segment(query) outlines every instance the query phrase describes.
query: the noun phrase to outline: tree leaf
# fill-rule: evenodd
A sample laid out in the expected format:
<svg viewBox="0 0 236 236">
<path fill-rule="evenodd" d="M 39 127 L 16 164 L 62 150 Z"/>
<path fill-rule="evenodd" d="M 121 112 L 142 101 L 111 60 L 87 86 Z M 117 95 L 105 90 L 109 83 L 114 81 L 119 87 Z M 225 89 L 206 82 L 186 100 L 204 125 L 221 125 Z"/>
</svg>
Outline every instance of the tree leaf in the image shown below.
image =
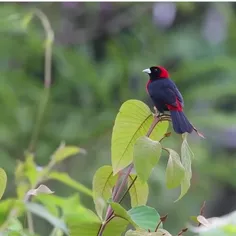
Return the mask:
<svg viewBox="0 0 236 236">
<path fill-rule="evenodd" d="M 138 230 L 134 231 L 132 230 L 128 230 L 125 235 L 126 236 L 171 236 L 171 234 L 167 231 L 163 229 L 159 229 L 155 232 L 150 232 L 142 230 Z"/>
<path fill-rule="evenodd" d="M 145 183 L 141 182 L 139 178 L 138 177 L 131 188 L 130 188 L 129 192 L 131 200 L 131 206 L 134 207 L 141 205 L 145 205 L 147 201 L 148 197 L 149 190 L 148 185 L 145 181 Z M 129 175 L 128 182 L 128 187 L 130 186 L 134 179 L 136 175 L 132 174 L 133 175 Z"/>
<path fill-rule="evenodd" d="M 118 203 L 114 202 L 111 202 L 110 204 L 113 210 L 114 210 L 114 214 L 119 217 L 123 217 L 122 218 L 127 220 L 129 222 L 135 226 L 136 226 L 134 222 L 132 220 L 130 216 L 126 210 Z"/>
<path fill-rule="evenodd" d="M 19 162 L 16 169 L 15 173 L 15 177 L 17 184 L 23 181 L 20 180 L 27 178 L 26 179 L 29 181 L 31 189 L 34 185 L 35 187 L 35 184 L 39 175 L 39 173 L 37 170 L 36 165 L 34 161 L 34 155 L 31 153 L 26 153 L 25 162 Z"/>
<path fill-rule="evenodd" d="M 48 177 L 48 179 L 58 180 L 59 181 L 85 194 L 92 197 L 93 195 L 92 191 L 80 183 L 71 178 L 67 173 L 53 172 L 51 172 Z"/>
<path fill-rule="evenodd" d="M 154 141 L 149 138 L 145 136 L 138 138 L 134 146 L 134 164 L 137 174 L 143 182 L 147 181 L 151 173 L 151 172 L 154 167 L 158 162 L 160 158 L 162 149 L 161 145 L 158 141 Z"/>
<path fill-rule="evenodd" d="M 189 146 L 187 140 L 187 133 L 183 134 L 183 141 L 181 147 L 181 157 L 182 163 L 184 167 L 185 171 L 185 175 L 183 181 L 182 179 L 181 188 L 181 192 L 179 197 L 176 201 L 180 200 L 187 192 L 190 187 L 191 184 L 190 181 L 192 177 L 191 162 L 192 158 L 193 160 L 194 155 Z"/>
<path fill-rule="evenodd" d="M 85 154 L 86 152 L 85 150 L 75 146 L 66 146 L 63 144 L 61 144 L 61 145 L 52 156 L 52 159 L 57 163 L 58 163 L 73 155 L 77 155 L 77 154 L 81 153 Z"/>
<path fill-rule="evenodd" d="M 35 203 L 26 203 L 25 205 L 27 210 L 36 215 L 46 220 L 50 223 L 55 227 L 60 228 L 58 229 L 64 230 L 62 231 L 68 235 L 68 230 L 64 222 L 60 219 L 54 216 L 45 209 L 42 205 Z"/>
<path fill-rule="evenodd" d="M 153 116 L 148 106 L 142 102 L 138 100 L 129 100 L 123 103 L 116 118 L 115 123 L 113 128 L 111 150 L 112 161 L 113 173 L 115 174 L 126 167 L 132 162 L 133 158 L 133 148 L 135 143 L 138 138 L 146 135 L 153 121 Z M 163 137 L 167 130 L 169 125 L 168 121 L 163 121 L 158 123 L 150 136 L 151 139 L 159 141 Z"/>
<path fill-rule="evenodd" d="M 160 221 L 160 216 L 157 211 L 153 208 L 146 206 L 139 206 L 129 210 L 128 213 L 132 220 L 139 228 L 152 231 L 153 232 L 154 232 L 157 226 L 157 225 Z M 160 226 L 162 229 L 162 222 Z"/>
<path fill-rule="evenodd" d="M 1 199 L 5 191 L 7 182 L 7 176 L 5 171 L 3 170 L 5 169 L 0 168 L 0 199 Z"/>
<path fill-rule="evenodd" d="M 37 189 L 31 189 L 25 194 L 28 195 L 32 195 L 37 196 L 39 194 L 50 194 L 55 193 L 49 189 L 46 185 L 41 184 Z"/>
<path fill-rule="evenodd" d="M 104 231 L 103 236 L 121 236 L 123 232 L 124 232 L 128 225 L 128 221 L 126 221 L 126 220 L 119 217 L 114 217 L 106 226 Z"/>
<path fill-rule="evenodd" d="M 179 186 L 184 178 L 185 175 L 185 171 L 183 166 L 180 160 L 178 153 L 171 149 L 166 148 L 169 153 L 169 159 L 167 164 L 166 173 L 166 184 L 168 188 L 175 188 Z"/>
<path fill-rule="evenodd" d="M 104 166 L 100 168 L 96 171 L 96 172 L 93 179 L 93 198 L 95 205 L 96 210 L 100 218 L 102 219 L 104 209 L 106 205 L 107 200 L 112 196 L 112 189 L 116 183 L 118 177 L 116 174 L 114 177 L 113 172 L 113 171 L 111 166 Z"/>
</svg>

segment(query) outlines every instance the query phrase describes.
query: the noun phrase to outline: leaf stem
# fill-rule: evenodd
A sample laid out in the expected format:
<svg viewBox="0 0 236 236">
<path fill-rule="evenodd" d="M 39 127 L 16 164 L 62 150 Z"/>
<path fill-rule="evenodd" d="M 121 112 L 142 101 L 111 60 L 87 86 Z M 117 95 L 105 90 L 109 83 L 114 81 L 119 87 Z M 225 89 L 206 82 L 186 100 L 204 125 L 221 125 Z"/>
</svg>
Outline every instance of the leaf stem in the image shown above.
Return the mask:
<svg viewBox="0 0 236 236">
<path fill-rule="evenodd" d="M 113 201 L 115 202 L 121 202 L 127 194 L 135 182 L 137 178 L 137 175 L 134 179 L 129 187 L 125 192 L 119 201 L 118 201 L 119 197 L 119 196 L 124 189 L 127 183 L 128 178 L 135 164 L 131 163 L 128 168 L 119 186 L 117 184 L 113 190 Z M 98 233 L 98 236 L 102 236 L 104 230 L 107 224 L 110 220 L 114 218 L 113 212 L 114 214 L 114 212 L 110 205 L 109 204 L 107 211 L 105 219 L 105 221 L 101 226 Z M 164 121 L 168 120 L 169 122 L 169 118 L 163 116 L 163 117 L 154 116 L 154 119 L 146 135 L 148 137 L 150 136 L 153 131 L 155 127 L 160 121 Z M 120 173 L 118 178 L 117 183 L 119 182 L 122 175 Z"/>
</svg>

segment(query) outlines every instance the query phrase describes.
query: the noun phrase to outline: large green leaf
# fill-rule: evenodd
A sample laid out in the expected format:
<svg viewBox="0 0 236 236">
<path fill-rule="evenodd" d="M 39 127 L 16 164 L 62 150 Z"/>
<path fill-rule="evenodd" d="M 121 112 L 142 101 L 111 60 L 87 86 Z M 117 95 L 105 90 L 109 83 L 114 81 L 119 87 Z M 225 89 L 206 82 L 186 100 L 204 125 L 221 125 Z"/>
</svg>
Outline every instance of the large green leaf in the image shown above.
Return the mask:
<svg viewBox="0 0 236 236">
<path fill-rule="evenodd" d="M 5 171 L 3 170 L 5 169 L 0 168 L 0 199 L 1 199 L 5 191 L 7 182 L 7 176 Z"/>
<path fill-rule="evenodd" d="M 93 196 L 92 191 L 80 183 L 71 178 L 67 173 L 53 172 L 51 172 L 48 177 L 48 179 L 58 180 L 59 181 L 73 188 L 74 188 L 79 191 L 89 196 Z"/>
<path fill-rule="evenodd" d="M 137 174 L 142 181 L 145 182 L 147 181 L 150 175 L 152 170 L 154 167 L 158 162 L 160 158 L 162 149 L 160 142 L 151 140 L 151 139 L 145 136 L 138 138 L 134 146 L 134 164 Z"/>
<path fill-rule="evenodd" d="M 133 149 L 134 145 L 138 138 L 146 135 L 153 121 L 153 116 L 148 106 L 142 102 L 138 100 L 129 100 L 123 103 L 116 118 L 115 123 L 113 128 L 111 149 L 112 161 L 112 165 L 114 174 L 115 174 L 127 166 L 132 162 L 133 158 Z M 150 136 L 151 139 L 159 141 L 163 137 L 167 130 L 169 125 L 168 121 L 163 121 L 158 123 L 156 127 Z"/>
<path fill-rule="evenodd" d="M 176 201 L 180 200 L 187 192 L 190 187 L 190 181 L 192 177 L 191 162 L 194 156 L 194 155 L 189 146 L 187 140 L 187 134 L 184 134 L 183 137 L 183 141 L 181 147 L 181 160 L 185 170 L 185 173 L 184 178 L 181 183 L 181 192 L 179 197 Z"/>
<path fill-rule="evenodd" d="M 54 216 L 49 212 L 48 212 L 46 208 L 39 204 L 35 203 L 26 203 L 26 209 L 36 215 L 46 220 L 50 223 L 55 227 L 60 228 L 58 229 L 64 230 L 62 231 L 68 235 L 68 230 L 64 222 L 60 219 Z"/>
<path fill-rule="evenodd" d="M 178 153 L 171 149 L 166 149 L 169 153 L 169 158 L 166 170 L 166 184 L 168 188 L 175 188 L 179 186 L 184 178 L 185 174 L 185 171 L 180 159 Z"/>
<path fill-rule="evenodd" d="M 147 230 L 151 230 L 149 231 L 154 232 L 157 226 L 160 221 L 160 216 L 157 211 L 153 208 L 146 206 L 139 206 L 129 210 L 128 213 L 132 220 L 138 227 Z M 162 224 L 159 226 L 162 227 Z"/>
<path fill-rule="evenodd" d="M 57 163 L 62 161 L 71 156 L 76 155 L 80 153 L 85 153 L 85 150 L 75 146 L 67 146 L 61 145 L 52 156 L 52 158 L 56 163 L 57 161 Z"/>
<path fill-rule="evenodd" d="M 111 166 L 104 166 L 100 168 L 96 171 L 96 172 L 93 179 L 93 197 L 95 205 L 96 210 L 100 218 L 102 218 L 103 212 L 106 205 L 107 200 L 112 197 L 112 189 L 114 186 L 118 178 L 118 177 L 116 174 L 114 177 L 113 172 L 113 171 Z"/>
<path fill-rule="evenodd" d="M 129 192 L 131 200 L 131 206 L 134 207 L 141 205 L 145 205 L 147 201 L 149 192 L 148 184 L 145 182 L 143 183 L 138 177 L 130 189 Z M 133 175 L 129 175 L 128 182 L 128 187 L 130 186 L 136 176 L 135 174 L 131 174 Z"/>
</svg>

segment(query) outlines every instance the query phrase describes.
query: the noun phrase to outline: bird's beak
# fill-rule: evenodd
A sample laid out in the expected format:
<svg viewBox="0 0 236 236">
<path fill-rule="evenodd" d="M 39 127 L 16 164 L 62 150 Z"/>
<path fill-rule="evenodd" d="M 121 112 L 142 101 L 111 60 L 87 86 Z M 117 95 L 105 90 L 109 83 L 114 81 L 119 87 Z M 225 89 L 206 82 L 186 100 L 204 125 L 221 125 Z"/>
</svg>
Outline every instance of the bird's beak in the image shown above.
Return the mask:
<svg viewBox="0 0 236 236">
<path fill-rule="evenodd" d="M 151 70 L 148 68 L 149 69 L 144 69 L 142 72 L 149 74 L 151 74 Z"/>
</svg>

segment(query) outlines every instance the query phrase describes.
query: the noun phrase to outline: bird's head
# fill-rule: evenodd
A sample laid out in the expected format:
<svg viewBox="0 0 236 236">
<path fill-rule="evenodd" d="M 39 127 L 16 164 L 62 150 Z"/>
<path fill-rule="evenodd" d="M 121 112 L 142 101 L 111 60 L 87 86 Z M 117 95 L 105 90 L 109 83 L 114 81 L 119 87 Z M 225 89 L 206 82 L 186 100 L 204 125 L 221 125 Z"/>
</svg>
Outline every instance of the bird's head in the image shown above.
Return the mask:
<svg viewBox="0 0 236 236">
<path fill-rule="evenodd" d="M 151 80 L 155 80 L 165 78 L 169 78 L 169 76 L 168 71 L 164 68 L 160 66 L 153 66 L 147 69 L 145 69 L 141 72 L 147 73 L 149 76 Z"/>
</svg>

